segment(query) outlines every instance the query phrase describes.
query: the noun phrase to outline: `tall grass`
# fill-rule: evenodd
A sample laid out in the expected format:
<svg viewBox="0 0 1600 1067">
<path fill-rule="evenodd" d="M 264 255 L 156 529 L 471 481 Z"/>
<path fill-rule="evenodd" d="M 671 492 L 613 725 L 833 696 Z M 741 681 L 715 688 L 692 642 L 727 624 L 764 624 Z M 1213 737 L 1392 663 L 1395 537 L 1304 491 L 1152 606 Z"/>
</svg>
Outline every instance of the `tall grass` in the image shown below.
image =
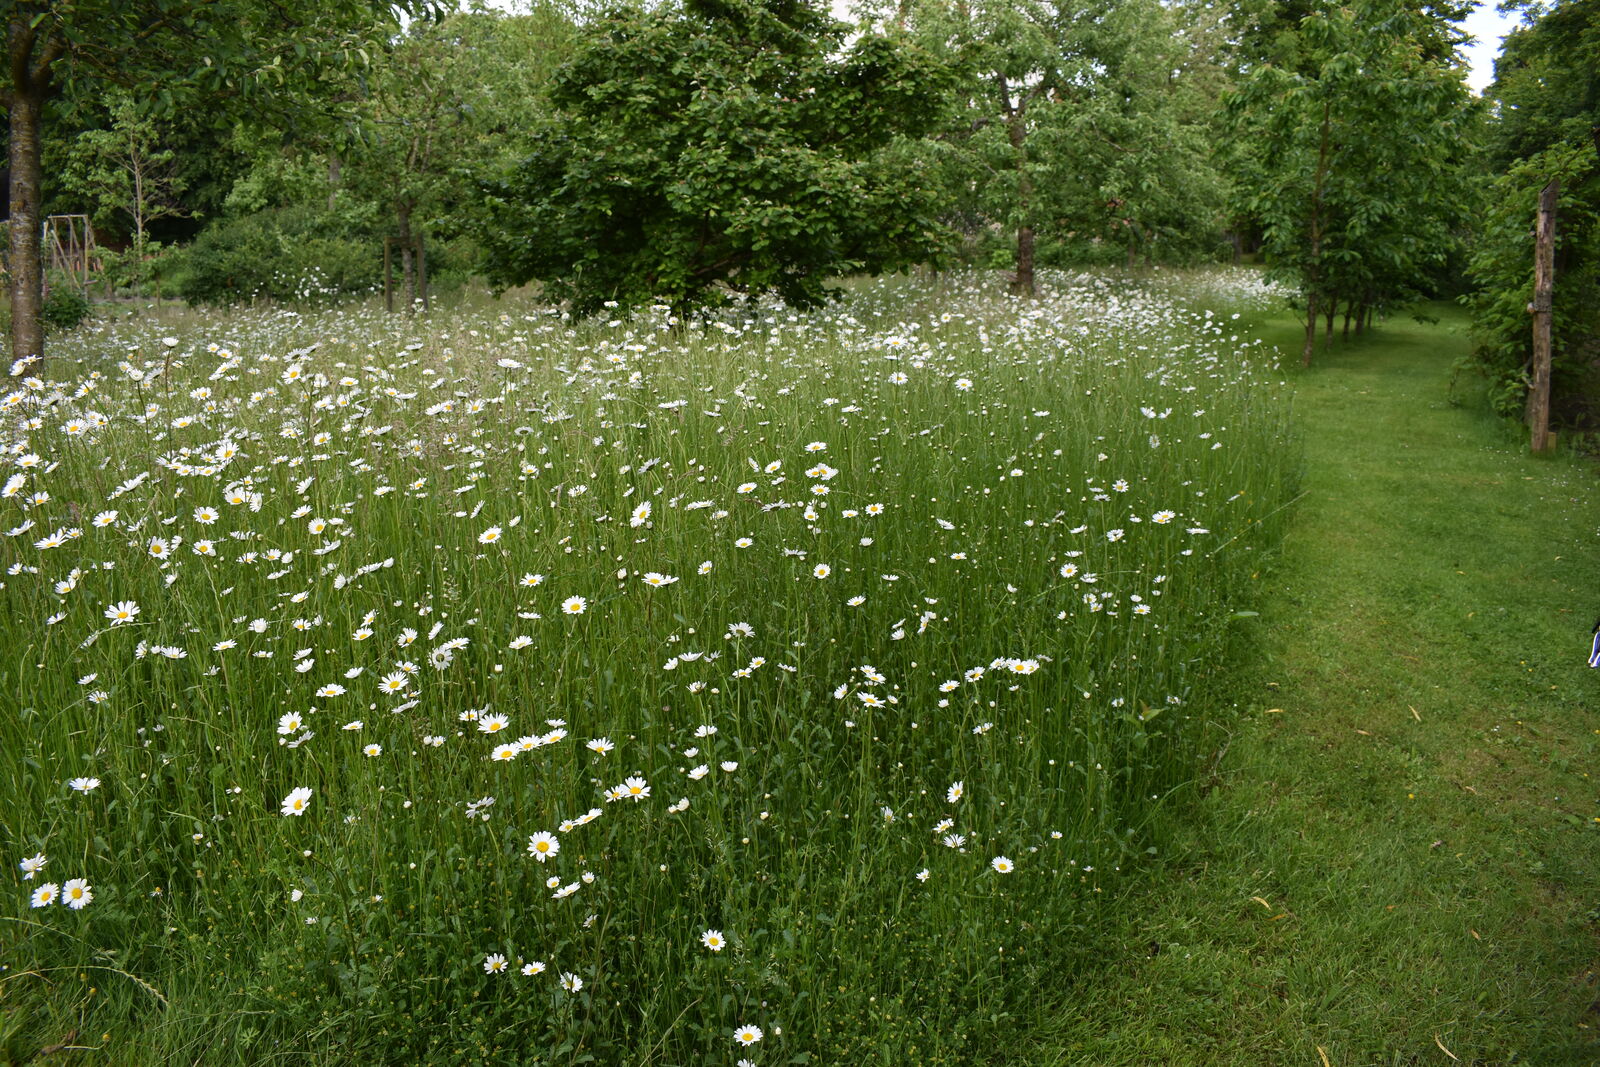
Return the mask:
<svg viewBox="0 0 1600 1067">
<path fill-rule="evenodd" d="M 100 326 L 17 374 L 6 410 L 2 690 L 18 698 L 0 725 L 8 800 L 0 817 L 17 880 L 2 913 L 11 1026 L 38 1037 L 72 1022 L 142 1056 L 551 1062 L 967 1062 L 993 1049 L 1017 1004 L 1059 971 L 1104 892 L 1146 852 L 1151 814 L 1190 778 L 1224 634 L 1291 495 L 1297 465 L 1277 379 L 1218 315 L 1171 290 L 1060 276 L 1039 302 L 1019 302 L 962 277 L 868 285 L 817 315 L 762 305 L 687 324 L 656 308 L 585 327 L 522 303 L 409 321 L 365 311 L 236 313 L 164 338 L 159 321 Z M 31 906 L 38 886 L 86 878 L 92 903 Z M 1242 274 L 1211 298 L 1258 297 Z M 48 864 L 28 877 L 15 865 L 39 852 Z"/>
</svg>

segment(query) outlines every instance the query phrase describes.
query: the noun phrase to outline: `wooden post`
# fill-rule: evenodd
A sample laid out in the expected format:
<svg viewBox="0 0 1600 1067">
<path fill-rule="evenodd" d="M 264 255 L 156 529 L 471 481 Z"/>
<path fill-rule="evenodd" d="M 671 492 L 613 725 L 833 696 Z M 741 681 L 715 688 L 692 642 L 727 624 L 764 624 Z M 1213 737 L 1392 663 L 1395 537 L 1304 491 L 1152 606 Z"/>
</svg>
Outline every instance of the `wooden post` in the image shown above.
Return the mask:
<svg viewBox="0 0 1600 1067">
<path fill-rule="evenodd" d="M 1555 218 L 1560 179 L 1552 179 L 1540 193 L 1536 231 L 1534 299 L 1530 309 L 1533 315 L 1533 355 L 1532 382 L 1528 398 L 1526 414 L 1531 433 L 1531 450 L 1535 453 L 1545 452 L 1552 446 L 1549 437 L 1549 415 L 1551 364 Z"/>
</svg>

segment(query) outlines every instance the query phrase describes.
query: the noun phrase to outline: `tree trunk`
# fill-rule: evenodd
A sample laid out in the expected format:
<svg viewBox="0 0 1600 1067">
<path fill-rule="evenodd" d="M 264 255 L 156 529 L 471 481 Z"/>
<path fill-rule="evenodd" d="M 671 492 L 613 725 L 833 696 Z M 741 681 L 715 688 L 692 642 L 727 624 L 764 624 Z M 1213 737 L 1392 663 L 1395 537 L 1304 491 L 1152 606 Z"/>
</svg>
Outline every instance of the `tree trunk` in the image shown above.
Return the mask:
<svg viewBox="0 0 1600 1067">
<path fill-rule="evenodd" d="M 416 297 L 416 286 L 415 267 L 413 257 L 413 242 L 410 224 L 410 206 L 402 206 L 397 212 L 399 228 L 402 280 L 402 292 L 405 302 L 406 314 L 413 314 Z"/>
<path fill-rule="evenodd" d="M 1318 301 L 1316 291 L 1309 291 L 1307 295 L 1306 328 L 1302 356 L 1302 367 L 1310 367 L 1315 341 L 1318 318 Z"/>
<path fill-rule="evenodd" d="M 1331 347 L 1331 343 L 1336 313 L 1338 305 L 1338 297 L 1330 297 L 1324 313 L 1325 317 L 1324 346 Z"/>
<path fill-rule="evenodd" d="M 1013 292 L 1029 296 L 1035 295 L 1034 245 L 1035 235 L 1033 227 L 1026 222 L 1031 208 L 1032 182 L 1029 174 L 1025 140 L 1026 136 L 1024 121 L 1025 102 L 1013 109 L 1010 104 L 1009 87 L 1003 76 L 998 82 L 1003 107 L 1009 111 L 1006 122 L 1008 139 L 1012 147 L 1018 172 L 1017 195 L 1018 217 L 1023 220 L 1017 230 L 1017 268 L 1012 284 Z"/>
<path fill-rule="evenodd" d="M 43 280 L 40 207 L 42 175 L 40 141 L 43 92 L 32 92 L 33 86 L 13 86 L 9 102 L 10 225 L 9 288 L 11 307 L 10 345 L 13 360 L 32 355 L 43 356 L 44 344 L 42 316 Z"/>
<path fill-rule="evenodd" d="M 1013 291 L 1022 295 L 1033 296 L 1035 292 L 1035 279 L 1034 258 L 1035 232 L 1031 226 L 1022 226 L 1018 228 L 1017 245 L 1017 267 L 1012 286 Z"/>
<path fill-rule="evenodd" d="M 1323 282 L 1320 259 L 1323 230 L 1322 209 L 1331 148 L 1331 102 L 1325 102 L 1321 128 L 1319 154 L 1311 200 L 1309 224 L 1309 254 L 1302 280 L 1308 298 L 1307 329 L 1301 364 L 1308 367 L 1314 350 L 1317 319 L 1317 290 Z"/>
<path fill-rule="evenodd" d="M 336 208 L 337 196 L 342 180 L 342 160 L 336 151 L 329 154 L 328 169 L 329 192 L 327 199 L 327 208 L 331 212 Z"/>
<path fill-rule="evenodd" d="M 1531 433 L 1531 450 L 1537 454 L 1549 448 L 1548 431 L 1552 346 L 1555 222 L 1560 182 L 1553 178 L 1541 192 L 1538 204 L 1535 251 L 1535 285 L 1533 301 L 1530 307 L 1533 315 L 1533 355 L 1532 380 L 1527 403 L 1527 420 Z"/>
<path fill-rule="evenodd" d="M 1351 324 L 1352 318 L 1354 312 L 1353 305 L 1347 302 L 1344 312 L 1342 331 L 1342 339 L 1348 341 L 1350 337 Z"/>
</svg>

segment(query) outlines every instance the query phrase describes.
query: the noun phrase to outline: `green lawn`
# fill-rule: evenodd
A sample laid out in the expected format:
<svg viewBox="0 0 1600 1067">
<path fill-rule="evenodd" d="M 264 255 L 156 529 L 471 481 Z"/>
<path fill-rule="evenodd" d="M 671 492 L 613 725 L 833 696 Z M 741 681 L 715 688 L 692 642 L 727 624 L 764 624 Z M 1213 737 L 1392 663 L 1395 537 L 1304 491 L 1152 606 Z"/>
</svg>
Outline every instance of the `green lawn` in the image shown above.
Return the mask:
<svg viewBox="0 0 1600 1067">
<path fill-rule="evenodd" d="M 1240 722 L 1169 869 L 1123 900 L 1109 939 L 1085 948 L 1097 956 L 1065 998 L 1053 1003 L 1031 1062 L 1071 1064 L 1575 1064 L 1600 1062 L 1600 800 L 1592 774 L 1600 744 L 1599 673 L 1586 668 L 1589 631 L 1600 608 L 1600 547 L 1593 461 L 1531 458 L 1523 440 L 1485 412 L 1469 381 L 1450 394 L 1451 362 L 1466 344 L 1464 318 L 1447 308 L 1437 326 L 1398 317 L 1364 339 L 1326 349 L 1298 379 L 1297 418 L 1306 443 L 1305 494 L 1280 557 L 1263 568 L 1263 613 L 1237 623 L 1257 652 L 1240 685 Z M 1296 356 L 1295 325 L 1286 318 L 1254 323 L 1261 336 Z"/>
</svg>

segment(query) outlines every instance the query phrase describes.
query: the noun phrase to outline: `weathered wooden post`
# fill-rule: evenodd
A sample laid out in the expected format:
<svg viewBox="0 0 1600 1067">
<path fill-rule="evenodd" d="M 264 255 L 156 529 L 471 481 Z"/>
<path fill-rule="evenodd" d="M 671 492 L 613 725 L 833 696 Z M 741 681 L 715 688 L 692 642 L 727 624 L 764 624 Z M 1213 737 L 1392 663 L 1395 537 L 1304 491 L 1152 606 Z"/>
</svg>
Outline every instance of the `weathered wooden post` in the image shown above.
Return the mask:
<svg viewBox="0 0 1600 1067">
<path fill-rule="evenodd" d="M 1549 450 L 1549 412 L 1551 365 L 1555 214 L 1559 192 L 1559 179 L 1552 179 L 1540 193 L 1535 240 L 1535 288 L 1531 309 L 1533 316 L 1533 357 L 1532 378 L 1526 414 L 1531 434 L 1531 449 L 1535 454 Z"/>
</svg>

